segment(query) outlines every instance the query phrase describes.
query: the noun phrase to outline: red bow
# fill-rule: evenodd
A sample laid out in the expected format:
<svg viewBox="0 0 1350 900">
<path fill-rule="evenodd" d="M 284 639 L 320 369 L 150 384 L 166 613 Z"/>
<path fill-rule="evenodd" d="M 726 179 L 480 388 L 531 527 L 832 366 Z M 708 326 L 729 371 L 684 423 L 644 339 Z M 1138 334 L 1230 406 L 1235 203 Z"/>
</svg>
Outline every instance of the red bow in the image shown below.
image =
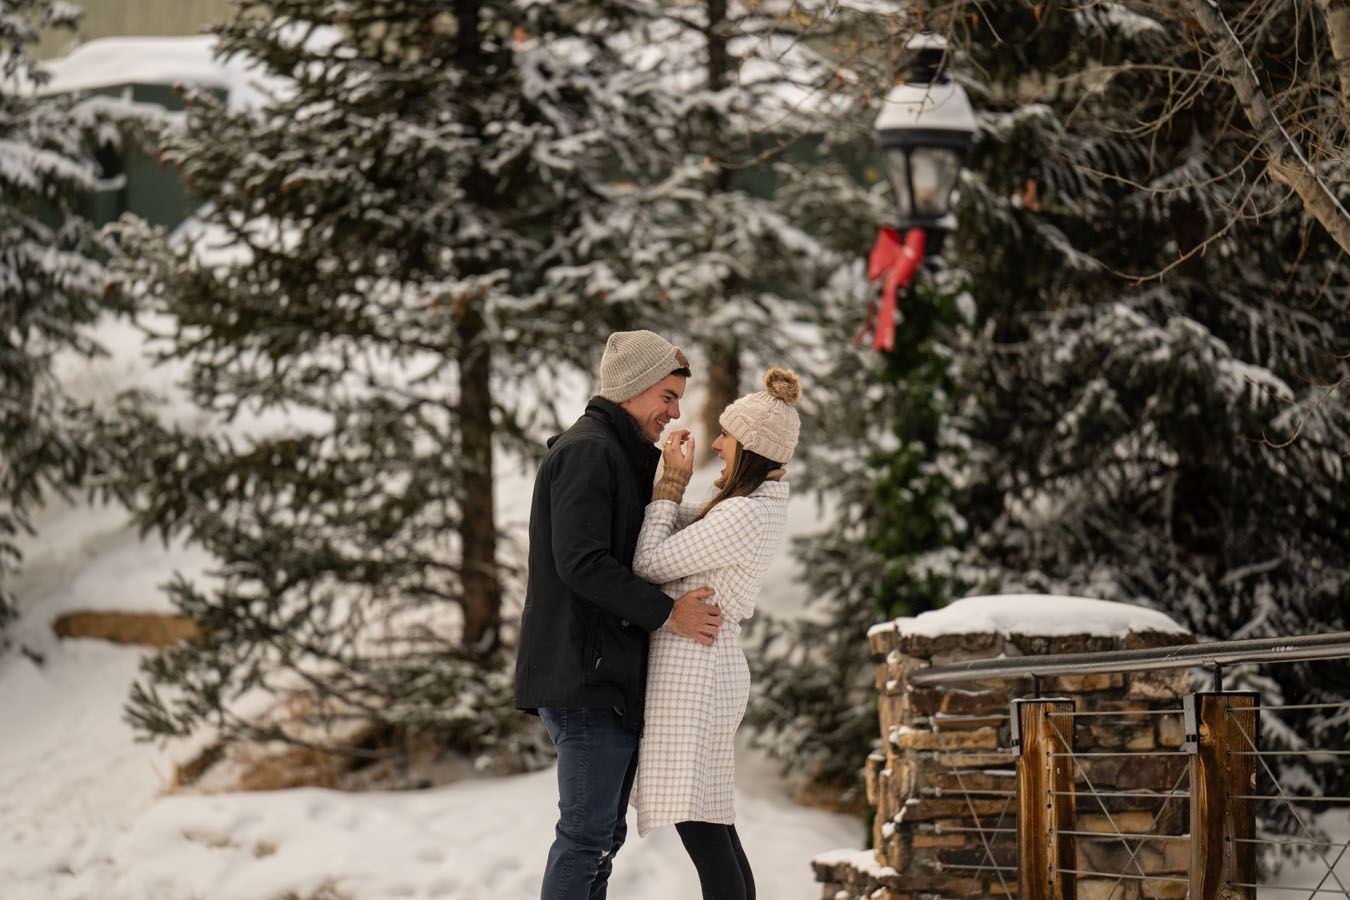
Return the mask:
<svg viewBox="0 0 1350 900">
<path fill-rule="evenodd" d="M 872 283 L 885 274 L 886 278 L 882 290 L 882 300 L 879 312 L 874 301 L 870 304 L 866 323 L 855 338 L 854 345 L 861 345 L 864 336 L 875 321 L 874 350 L 893 350 L 895 334 L 896 291 L 911 279 L 924 255 L 926 235 L 922 228 L 912 228 L 906 233 L 903 245 L 896 229 L 882 228 L 869 257 L 868 280 Z"/>
</svg>

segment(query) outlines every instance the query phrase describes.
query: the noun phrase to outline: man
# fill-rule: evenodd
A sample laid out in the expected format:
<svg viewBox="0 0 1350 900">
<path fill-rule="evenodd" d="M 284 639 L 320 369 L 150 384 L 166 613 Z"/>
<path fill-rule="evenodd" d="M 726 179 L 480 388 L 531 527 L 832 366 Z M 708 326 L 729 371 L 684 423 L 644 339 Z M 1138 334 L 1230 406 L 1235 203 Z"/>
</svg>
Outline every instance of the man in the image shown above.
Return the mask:
<svg viewBox="0 0 1350 900">
<path fill-rule="evenodd" d="M 661 453 L 654 445 L 668 424 L 680 416 L 679 402 L 691 373 L 683 352 L 651 331 L 617 332 L 609 337 L 600 366 L 601 388 L 574 426 L 552 439 L 536 478 L 529 527 L 528 579 L 516 667 L 516 707 L 540 715 L 557 749 L 560 816 L 544 873 L 542 900 L 603 900 L 613 860 L 626 835 L 626 812 L 637 763 L 638 737 L 642 728 L 649 633 L 661 627 L 710 645 L 722 621 L 719 610 L 702 602 L 713 591 L 699 588 L 673 600 L 631 572 L 632 558 Z"/>
</svg>

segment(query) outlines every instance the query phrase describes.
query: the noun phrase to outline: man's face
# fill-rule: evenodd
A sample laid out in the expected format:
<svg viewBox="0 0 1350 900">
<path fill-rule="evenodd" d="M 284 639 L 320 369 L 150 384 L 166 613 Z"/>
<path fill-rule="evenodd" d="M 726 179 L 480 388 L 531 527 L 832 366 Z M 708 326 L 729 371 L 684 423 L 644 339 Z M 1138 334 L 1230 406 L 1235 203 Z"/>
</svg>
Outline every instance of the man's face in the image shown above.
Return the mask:
<svg viewBox="0 0 1350 900">
<path fill-rule="evenodd" d="M 643 392 L 619 404 L 636 420 L 644 437 L 654 443 L 659 440 L 667 425 L 680 417 L 679 402 L 685 390 L 687 380 L 685 376 L 671 374 Z"/>
</svg>

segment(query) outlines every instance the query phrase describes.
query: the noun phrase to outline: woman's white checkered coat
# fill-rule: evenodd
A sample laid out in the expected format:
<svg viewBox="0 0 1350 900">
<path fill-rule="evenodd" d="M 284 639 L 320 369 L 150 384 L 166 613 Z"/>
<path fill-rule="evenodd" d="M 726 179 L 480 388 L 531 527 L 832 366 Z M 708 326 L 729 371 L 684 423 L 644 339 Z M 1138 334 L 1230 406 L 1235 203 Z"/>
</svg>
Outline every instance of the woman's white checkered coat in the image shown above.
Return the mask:
<svg viewBox="0 0 1350 900">
<path fill-rule="evenodd" d="M 786 525 L 787 482 L 765 481 L 751 496 L 723 500 L 704 518 L 690 525 L 705 504 L 656 500 L 648 505 L 634 558 L 634 572 L 676 598 L 697 587 L 711 587 L 715 593 L 707 602 L 720 606 L 724 622 L 713 645 L 703 645 L 662 628 L 652 634 L 646 693 L 646 713 L 632 802 L 637 808 L 639 834 L 644 836 L 658 826 L 684 821 L 734 824 L 734 734 L 744 714 L 749 692 L 749 670 L 739 642 L 740 622 L 752 614 L 766 572 L 782 540 Z"/>
</svg>

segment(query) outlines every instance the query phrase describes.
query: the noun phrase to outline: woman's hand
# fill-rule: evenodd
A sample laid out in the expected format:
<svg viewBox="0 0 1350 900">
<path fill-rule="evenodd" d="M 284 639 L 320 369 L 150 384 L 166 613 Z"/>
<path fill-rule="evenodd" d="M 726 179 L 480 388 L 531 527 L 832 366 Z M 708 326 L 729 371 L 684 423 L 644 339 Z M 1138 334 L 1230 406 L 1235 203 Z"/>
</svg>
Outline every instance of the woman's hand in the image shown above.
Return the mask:
<svg viewBox="0 0 1350 900">
<path fill-rule="evenodd" d="M 695 444 L 688 430 L 682 429 L 670 433 L 662 448 L 663 469 L 652 494 L 652 500 L 670 500 L 678 503 L 682 501 L 684 491 L 692 475 Z"/>
<path fill-rule="evenodd" d="M 692 471 L 693 467 L 695 448 L 695 441 L 688 429 L 681 429 L 672 432 L 668 435 L 663 447 L 662 458 L 664 466 L 672 469 Z"/>
</svg>

